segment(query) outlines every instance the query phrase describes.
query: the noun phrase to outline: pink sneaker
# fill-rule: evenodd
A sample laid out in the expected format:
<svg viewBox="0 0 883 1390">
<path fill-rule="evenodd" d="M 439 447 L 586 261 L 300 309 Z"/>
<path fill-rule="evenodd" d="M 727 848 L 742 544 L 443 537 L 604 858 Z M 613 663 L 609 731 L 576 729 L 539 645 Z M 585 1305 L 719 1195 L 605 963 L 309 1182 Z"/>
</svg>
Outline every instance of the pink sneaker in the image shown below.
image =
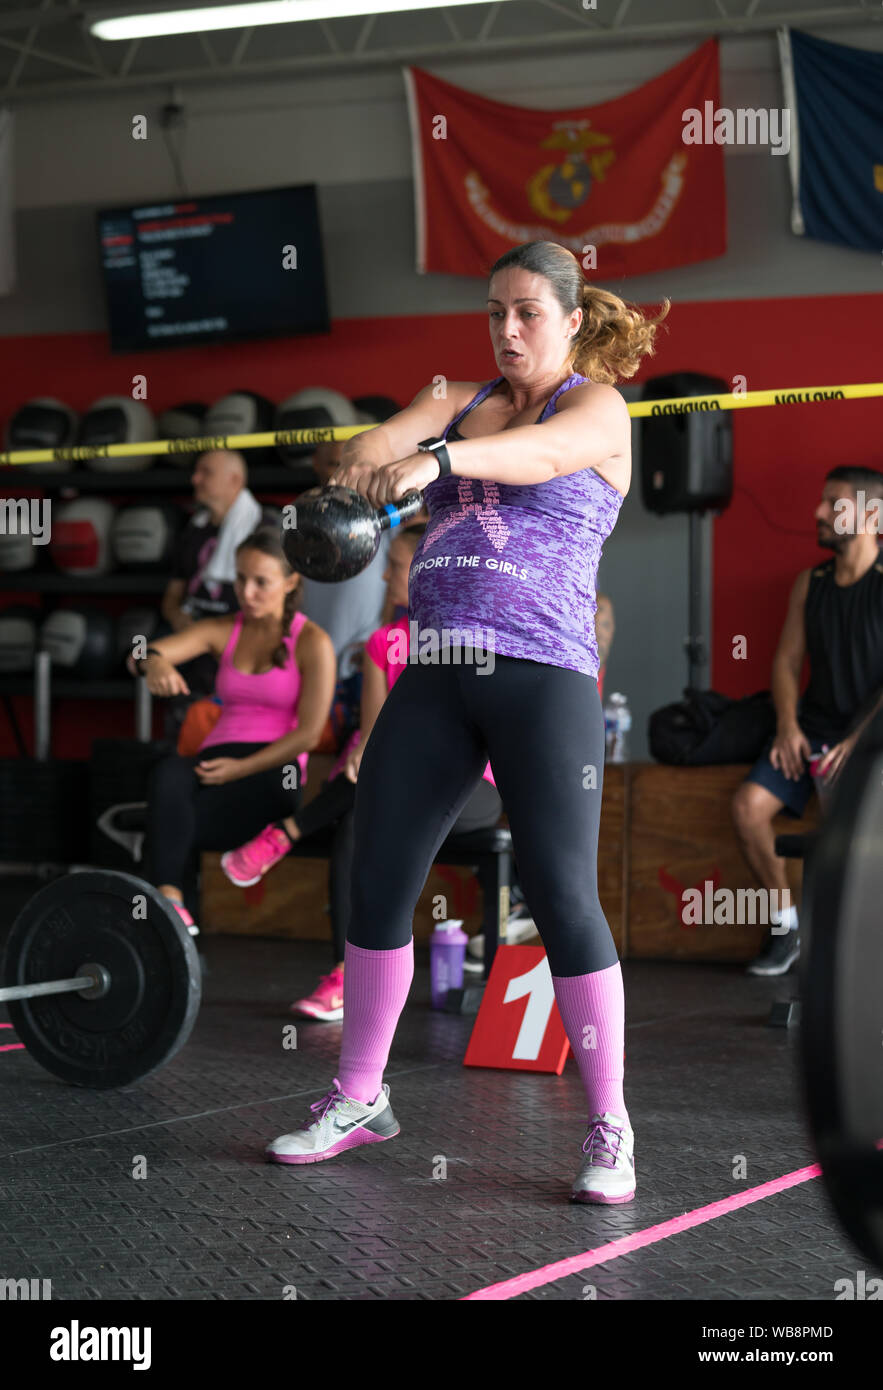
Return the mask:
<svg viewBox="0 0 883 1390">
<path fill-rule="evenodd" d="M 178 913 L 187 928 L 189 933 L 193 936 L 198 935 L 198 928 L 183 903 L 170 899 L 165 899 Z"/>
<path fill-rule="evenodd" d="M 328 975 L 323 977 L 311 996 L 297 1001 L 291 1005 L 290 1011 L 295 1014 L 324 1021 L 335 1021 L 343 1018 L 343 970 L 336 968 Z"/>
<path fill-rule="evenodd" d="M 283 829 L 275 825 L 269 825 L 253 839 L 239 848 L 224 854 L 221 859 L 221 867 L 228 879 L 237 886 L 245 887 L 255 885 L 266 872 L 288 854 L 292 845 Z"/>
</svg>

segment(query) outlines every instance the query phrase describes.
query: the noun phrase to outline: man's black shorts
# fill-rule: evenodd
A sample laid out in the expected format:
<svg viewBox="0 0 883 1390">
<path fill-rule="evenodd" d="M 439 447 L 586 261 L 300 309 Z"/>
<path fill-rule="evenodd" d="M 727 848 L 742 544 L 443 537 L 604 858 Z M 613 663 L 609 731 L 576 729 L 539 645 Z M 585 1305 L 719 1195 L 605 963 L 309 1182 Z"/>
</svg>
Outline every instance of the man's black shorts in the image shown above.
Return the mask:
<svg viewBox="0 0 883 1390">
<path fill-rule="evenodd" d="M 761 754 L 744 780 L 757 783 L 765 788 L 784 803 L 784 812 L 796 819 L 801 818 L 815 784 L 809 772 L 808 762 L 804 761 L 802 774 L 797 780 L 789 779 L 784 772 L 772 765 L 769 755 L 776 736 L 771 736 L 767 741 Z M 806 734 L 814 753 L 820 752 L 825 743 L 831 749 L 844 738 L 843 734 L 814 735 Z"/>
</svg>

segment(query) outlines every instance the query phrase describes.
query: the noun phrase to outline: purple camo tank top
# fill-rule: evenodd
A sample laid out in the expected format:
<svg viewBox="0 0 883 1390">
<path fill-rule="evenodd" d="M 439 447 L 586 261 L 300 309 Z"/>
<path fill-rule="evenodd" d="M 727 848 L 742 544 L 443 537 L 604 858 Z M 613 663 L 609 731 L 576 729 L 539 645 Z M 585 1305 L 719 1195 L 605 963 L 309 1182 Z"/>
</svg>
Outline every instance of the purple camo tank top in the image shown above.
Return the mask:
<svg viewBox="0 0 883 1390">
<path fill-rule="evenodd" d="M 409 618 L 440 647 L 474 644 L 504 655 L 567 668 L 597 678 L 599 662 L 594 626 L 596 607 L 595 584 L 602 546 L 615 525 L 624 496 L 588 466 L 569 475 L 533 485 L 510 485 L 450 475 L 428 484 L 424 491 L 430 520 L 414 554 L 409 573 Z M 447 428 L 444 436 L 454 442 L 460 435 L 455 426 L 505 379 L 501 376 L 485 385 Z M 559 395 L 588 379 L 575 373 L 551 397 L 536 424 L 552 415 Z"/>
</svg>

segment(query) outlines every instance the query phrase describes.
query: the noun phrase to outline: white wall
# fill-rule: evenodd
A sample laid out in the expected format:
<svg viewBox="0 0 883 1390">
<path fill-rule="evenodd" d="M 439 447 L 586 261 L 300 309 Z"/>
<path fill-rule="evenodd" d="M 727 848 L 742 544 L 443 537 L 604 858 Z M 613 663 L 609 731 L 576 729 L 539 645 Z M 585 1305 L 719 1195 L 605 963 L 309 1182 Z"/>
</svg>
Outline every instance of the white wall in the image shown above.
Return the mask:
<svg viewBox="0 0 883 1390">
<path fill-rule="evenodd" d="M 189 117 L 177 143 L 185 183 L 180 187 L 157 116 L 169 94 L 154 89 L 23 105 L 17 113 L 16 199 L 19 215 L 20 292 L 0 302 L 0 333 L 88 330 L 103 326 L 91 214 L 95 207 L 133 204 L 180 193 L 199 195 L 310 181 L 319 184 L 332 317 L 469 311 L 477 305 L 478 281 L 468 277 L 416 275 L 410 141 L 402 77 L 398 73 L 376 72 L 345 76 L 194 86 L 180 93 Z M 736 145 L 725 149 L 730 249 L 722 258 L 669 272 L 619 281 L 610 287 L 644 302 L 667 294 L 681 301 L 754 296 L 878 292 L 881 285 L 877 255 L 810 241 L 789 231 L 790 189 L 787 158 Z M 592 104 L 620 95 L 669 68 L 697 46 L 691 41 L 550 57 L 442 64 L 433 70 L 444 79 L 499 100 L 540 107 Z M 721 40 L 722 105 L 779 108 L 783 101 L 776 43 L 772 36 Z M 846 32 L 849 44 L 883 50 L 883 26 Z M 148 140 L 131 140 L 132 115 L 148 116 Z"/>
</svg>

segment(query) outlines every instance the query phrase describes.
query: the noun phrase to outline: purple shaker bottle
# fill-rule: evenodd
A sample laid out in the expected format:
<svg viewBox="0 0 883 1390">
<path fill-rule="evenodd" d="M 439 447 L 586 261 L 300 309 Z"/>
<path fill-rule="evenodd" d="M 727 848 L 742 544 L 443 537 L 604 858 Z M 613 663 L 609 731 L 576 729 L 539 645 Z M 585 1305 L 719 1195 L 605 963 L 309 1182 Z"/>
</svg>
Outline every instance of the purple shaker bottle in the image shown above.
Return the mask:
<svg viewBox="0 0 883 1390">
<path fill-rule="evenodd" d="M 462 920 L 450 920 L 438 924 L 433 931 L 430 943 L 431 1004 L 433 1008 L 440 1009 L 444 1007 L 448 989 L 462 987 L 466 946 L 469 938 L 462 930 Z"/>
</svg>

